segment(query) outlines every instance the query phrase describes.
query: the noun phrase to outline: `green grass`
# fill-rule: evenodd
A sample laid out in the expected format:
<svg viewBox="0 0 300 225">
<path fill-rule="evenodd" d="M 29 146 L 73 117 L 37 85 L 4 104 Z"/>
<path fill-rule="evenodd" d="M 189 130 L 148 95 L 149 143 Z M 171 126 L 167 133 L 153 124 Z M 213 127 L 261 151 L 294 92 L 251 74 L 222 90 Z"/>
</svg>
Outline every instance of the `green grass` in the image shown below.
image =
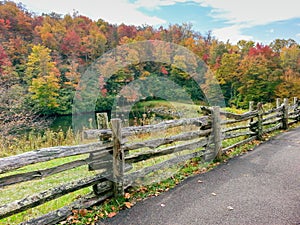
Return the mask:
<svg viewBox="0 0 300 225">
<path fill-rule="evenodd" d="M 87 166 L 83 166 L 66 171 L 45 178 L 9 186 L 1 189 L 0 201 L 0 205 L 11 202 L 15 200 L 21 199 L 27 196 L 47 190 L 51 188 L 56 187 L 64 183 L 68 183 L 77 180 L 90 176 L 96 173 L 94 172 L 89 172 Z M 42 205 L 10 217 L 9 218 L 0 220 L 0 224 L 17 224 L 25 220 L 39 216 L 40 216 L 52 210 L 58 209 L 73 202 L 78 196 L 87 194 L 92 191 L 91 188 L 87 188 L 74 192 L 59 198 L 46 203 Z M 10 175 L 22 172 L 22 173 L 27 172 L 33 171 L 56 166 L 72 161 L 84 158 L 86 155 L 84 156 L 78 156 L 65 158 L 28 166 L 13 172 L 5 175 Z"/>
<path fill-rule="evenodd" d="M 55 132 L 47 129 L 43 134 L 37 134 L 33 132 L 11 140 L 0 140 L 0 157 L 5 157 L 41 148 L 56 146 L 77 145 L 81 140 L 81 135 L 79 134 L 74 135 L 71 129 L 64 133 L 61 131 Z M 89 172 L 87 165 L 86 165 L 41 179 L 21 183 L 1 188 L 0 205 L 3 205 L 10 202 L 21 199 L 36 193 L 56 187 L 64 183 L 67 183 L 93 175 L 96 172 Z M 84 195 L 91 192 L 91 188 L 86 188 L 75 192 L 74 192 L 46 203 L 42 205 L 18 214 L 12 216 L 5 219 L 0 220 L 0 224 L 11 224 L 9 225 L 17 224 L 28 219 L 40 216 L 51 211 L 62 207 L 72 202 L 80 195 Z M 77 160 L 87 158 L 88 154 L 75 156 L 57 159 L 27 166 L 4 174 L 0 174 L 0 178 L 12 175 L 50 168 L 54 167 Z"/>
<path fill-rule="evenodd" d="M 163 100 L 151 100 L 147 101 L 143 101 L 139 102 L 133 106 L 132 111 L 132 117 L 137 117 L 139 123 L 139 120 L 143 118 L 141 114 L 146 113 L 147 115 L 147 119 L 149 119 L 151 123 L 156 123 L 162 120 L 169 119 L 190 118 L 199 116 L 200 108 L 200 106 L 195 104 L 191 104 L 176 102 L 170 102 Z M 178 113 L 182 116 L 172 116 L 171 114 L 165 113 L 156 113 L 150 112 L 154 109 L 159 109 L 157 108 L 162 108 L 168 110 L 172 110 L 170 111 Z"/>
<path fill-rule="evenodd" d="M 93 175 L 96 172 L 89 172 L 87 166 L 82 166 L 77 168 L 47 177 L 45 178 L 19 184 L 9 186 L 1 189 L 0 204 L 1 205 L 17 200 L 21 199 L 27 196 L 61 185 L 62 183 L 66 183 Z M 40 216 L 53 210 L 60 208 L 73 202 L 78 196 L 87 194 L 87 193 L 91 192 L 91 188 L 85 188 L 85 189 L 69 194 L 34 208 L 5 219 L 0 220 L 0 224 L 17 224 L 28 219 Z M 17 170 L 0 175 L 0 177 L 29 172 L 58 166 L 70 162 L 85 158 L 89 155 L 82 155 L 80 156 L 76 156 L 52 160 L 50 161 L 26 166 Z M 141 140 L 165 137 L 177 134 L 178 132 L 189 131 L 193 128 L 191 127 L 181 128 L 183 129 L 171 128 L 167 131 L 147 137 L 147 134 L 139 136 L 129 140 L 132 142 L 137 141 L 137 139 Z M 142 162 L 140 164 L 136 164 L 134 170 L 150 166 L 185 153 L 176 153 L 169 156 L 159 157 Z M 167 170 L 170 176 L 176 173 L 182 165 L 178 167 L 175 166 L 163 171 L 153 173 L 145 179 L 149 179 L 148 184 L 158 180 L 166 179 L 166 177 L 162 178 L 162 174 L 166 174 Z M 32 137 L 20 140 L 20 143 L 23 144 L 25 139 L 27 143 L 32 141 L 36 138 Z M 42 147 L 52 144 L 47 141 L 39 142 Z M 55 137 L 55 133 L 47 134 L 47 136 Z M 32 146 L 37 146 L 37 142 L 29 144 Z M 141 149 L 134 153 L 142 151 L 146 149 Z M 44 138 L 44 140 L 52 140 L 48 138 Z M 30 150 L 26 148 L 24 151 Z M 144 179 L 143 183 L 145 183 Z"/>
</svg>

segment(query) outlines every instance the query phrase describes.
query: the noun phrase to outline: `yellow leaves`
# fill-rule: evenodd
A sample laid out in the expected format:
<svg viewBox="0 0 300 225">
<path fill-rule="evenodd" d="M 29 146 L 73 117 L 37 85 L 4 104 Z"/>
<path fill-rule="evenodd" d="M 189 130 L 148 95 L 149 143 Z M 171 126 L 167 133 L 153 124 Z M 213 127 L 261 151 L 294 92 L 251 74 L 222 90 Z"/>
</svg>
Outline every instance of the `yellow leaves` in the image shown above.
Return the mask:
<svg viewBox="0 0 300 225">
<path fill-rule="evenodd" d="M 146 71 L 143 71 L 140 77 L 141 80 L 145 80 L 146 78 L 147 77 L 151 75 L 150 72 Z"/>
<path fill-rule="evenodd" d="M 59 80 L 60 72 L 56 66 L 55 62 L 51 61 L 50 53 L 50 49 L 47 48 L 41 45 L 36 45 L 32 47 L 32 52 L 28 58 L 28 61 L 26 71 L 25 71 L 28 83 L 29 83 L 29 89 L 28 89 L 31 94 L 31 98 L 39 109 L 43 110 L 53 110 L 59 106 L 57 98 L 60 87 Z"/>
</svg>

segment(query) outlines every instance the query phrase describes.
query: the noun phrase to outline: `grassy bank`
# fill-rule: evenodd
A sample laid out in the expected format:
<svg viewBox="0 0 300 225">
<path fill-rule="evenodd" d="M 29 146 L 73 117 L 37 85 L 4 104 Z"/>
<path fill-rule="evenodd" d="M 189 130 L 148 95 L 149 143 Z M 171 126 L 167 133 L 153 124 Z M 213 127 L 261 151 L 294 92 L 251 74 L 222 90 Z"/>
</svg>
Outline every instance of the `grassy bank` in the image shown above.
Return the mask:
<svg viewBox="0 0 300 225">
<path fill-rule="evenodd" d="M 71 128 L 64 132 L 61 130 L 56 132 L 49 129 L 47 129 L 43 132 L 38 133 L 33 131 L 25 134 L 10 138 L 0 137 L 0 158 L 19 154 L 36 149 L 50 147 L 54 146 L 75 145 L 79 143 L 82 139 L 80 133 L 74 134 Z"/>
</svg>

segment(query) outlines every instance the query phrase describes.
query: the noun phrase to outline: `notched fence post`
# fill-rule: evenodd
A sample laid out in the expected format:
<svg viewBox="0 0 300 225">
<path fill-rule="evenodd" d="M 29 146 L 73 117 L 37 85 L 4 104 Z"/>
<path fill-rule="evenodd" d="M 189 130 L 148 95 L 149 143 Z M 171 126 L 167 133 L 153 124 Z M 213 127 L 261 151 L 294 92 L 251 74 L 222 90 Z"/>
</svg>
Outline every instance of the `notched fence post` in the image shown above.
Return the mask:
<svg viewBox="0 0 300 225">
<path fill-rule="evenodd" d="M 107 113 L 97 113 L 96 115 L 97 127 L 99 130 L 104 129 L 109 129 L 109 126 L 108 117 Z M 108 137 L 104 135 L 100 135 L 99 138 L 99 139 L 101 143 L 105 143 L 109 141 L 109 137 Z"/>
<path fill-rule="evenodd" d="M 283 111 L 282 124 L 282 128 L 285 130 L 287 130 L 289 126 L 288 122 L 289 118 L 289 103 L 287 98 L 285 98 L 283 102 Z"/>
<path fill-rule="evenodd" d="M 263 104 L 259 102 L 257 105 L 258 114 L 257 123 L 257 138 L 258 140 L 262 140 L 263 138 L 263 112 L 264 114 Z"/>
<path fill-rule="evenodd" d="M 205 161 L 209 161 L 213 160 L 216 156 L 217 159 L 220 159 L 222 155 L 222 144 L 221 123 L 220 108 L 219 106 L 215 106 L 211 108 L 212 126 L 212 131 L 209 143 L 207 147 L 208 147 L 207 152 L 205 156 Z"/>
<path fill-rule="evenodd" d="M 115 197 L 122 196 L 124 195 L 124 170 L 125 164 L 124 151 L 121 147 L 122 139 L 122 131 L 121 133 L 122 127 L 122 123 L 121 119 L 112 119 L 111 122 L 112 133 L 113 145 L 113 185 L 114 193 Z"/>
</svg>

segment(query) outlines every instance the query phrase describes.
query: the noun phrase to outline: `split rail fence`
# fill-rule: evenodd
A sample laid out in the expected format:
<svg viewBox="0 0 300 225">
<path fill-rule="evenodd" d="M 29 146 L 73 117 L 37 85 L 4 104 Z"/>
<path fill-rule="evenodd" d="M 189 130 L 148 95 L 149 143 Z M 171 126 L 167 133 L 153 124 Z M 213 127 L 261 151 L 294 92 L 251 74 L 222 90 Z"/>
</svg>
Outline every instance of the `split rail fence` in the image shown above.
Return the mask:
<svg viewBox="0 0 300 225">
<path fill-rule="evenodd" d="M 164 171 L 174 166 L 193 158 L 200 157 L 204 160 L 209 161 L 220 156 L 233 148 L 247 143 L 256 139 L 262 139 L 264 134 L 280 129 L 288 129 L 289 125 L 300 121 L 299 101 L 295 97 L 293 104 L 289 105 L 286 98 L 281 105 L 277 100 L 277 107 L 266 111 L 259 103 L 254 111 L 252 103 L 249 112 L 242 114 L 235 114 L 223 111 L 218 107 L 200 107 L 205 115 L 203 117 L 166 121 L 158 124 L 135 127 L 122 127 L 122 120 L 112 118 L 110 128 L 85 131 L 85 138 L 90 139 L 100 138 L 96 143 L 74 146 L 66 146 L 46 148 L 0 159 L 0 192 L 11 186 L 27 183 L 33 186 L 35 180 L 44 179 L 55 174 L 83 166 L 85 170 L 94 171 L 93 175 L 48 189 L 5 204 L 0 204 L 0 220 L 35 207 L 62 196 L 87 187 L 94 189 L 91 193 L 76 200 L 71 204 L 36 218 L 25 221 L 21 224 L 55 224 L 65 219 L 72 214 L 72 210 L 76 209 L 87 208 L 100 203 L 109 197 L 123 195 L 126 188 L 134 185 L 140 180 L 159 171 Z M 30 165 L 78 155 L 87 155 L 87 157 L 79 159 L 54 167 L 28 172 L 22 172 L 22 168 Z"/>
</svg>

